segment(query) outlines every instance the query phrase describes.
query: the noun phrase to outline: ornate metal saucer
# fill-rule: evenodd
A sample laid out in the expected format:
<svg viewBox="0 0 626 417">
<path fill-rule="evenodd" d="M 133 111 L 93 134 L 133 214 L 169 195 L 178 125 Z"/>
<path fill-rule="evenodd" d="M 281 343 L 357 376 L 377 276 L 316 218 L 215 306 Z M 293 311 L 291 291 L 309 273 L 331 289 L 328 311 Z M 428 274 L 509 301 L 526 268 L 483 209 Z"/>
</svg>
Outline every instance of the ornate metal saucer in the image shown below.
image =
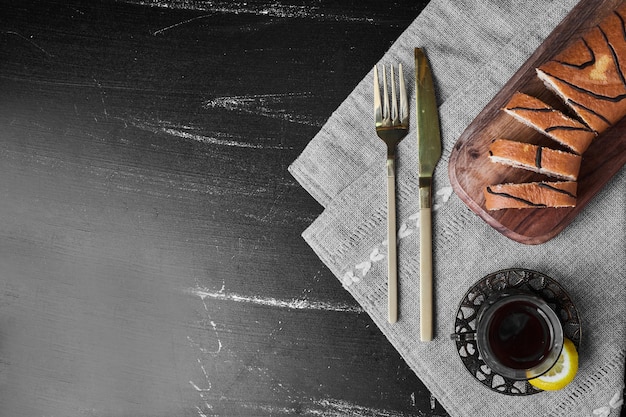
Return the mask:
<svg viewBox="0 0 626 417">
<path fill-rule="evenodd" d="M 559 317 L 563 326 L 564 335 L 571 340 L 578 349 L 581 338 L 581 325 L 578 313 L 571 299 L 565 290 L 553 279 L 536 271 L 516 268 L 499 271 L 485 276 L 469 289 L 460 303 L 455 320 L 455 333 L 469 332 L 475 329 L 475 322 L 478 311 L 485 300 L 492 295 L 505 289 L 516 288 L 533 293 L 543 298 Z M 493 372 L 484 362 L 480 356 L 474 341 L 456 341 L 457 351 L 463 363 L 474 378 L 490 389 L 507 395 L 518 396 L 532 395 L 543 391 L 532 386 L 526 381 L 519 381 L 506 378 Z"/>
</svg>

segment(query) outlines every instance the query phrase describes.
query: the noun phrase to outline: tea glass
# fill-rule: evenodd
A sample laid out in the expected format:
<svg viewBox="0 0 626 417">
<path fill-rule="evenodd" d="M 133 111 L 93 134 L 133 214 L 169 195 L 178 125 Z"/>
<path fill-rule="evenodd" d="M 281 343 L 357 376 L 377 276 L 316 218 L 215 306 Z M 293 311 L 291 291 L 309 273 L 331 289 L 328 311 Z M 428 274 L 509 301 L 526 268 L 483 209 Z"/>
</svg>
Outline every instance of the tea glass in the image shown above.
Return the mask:
<svg viewBox="0 0 626 417">
<path fill-rule="evenodd" d="M 485 364 L 495 372 L 504 377 L 516 380 L 525 380 L 537 377 L 548 371 L 557 361 L 562 351 L 564 334 L 562 326 L 557 315 L 543 299 L 534 294 L 517 289 L 508 289 L 488 298 L 480 308 L 477 314 L 475 331 L 451 334 L 452 339 L 459 341 L 474 341 Z"/>
</svg>

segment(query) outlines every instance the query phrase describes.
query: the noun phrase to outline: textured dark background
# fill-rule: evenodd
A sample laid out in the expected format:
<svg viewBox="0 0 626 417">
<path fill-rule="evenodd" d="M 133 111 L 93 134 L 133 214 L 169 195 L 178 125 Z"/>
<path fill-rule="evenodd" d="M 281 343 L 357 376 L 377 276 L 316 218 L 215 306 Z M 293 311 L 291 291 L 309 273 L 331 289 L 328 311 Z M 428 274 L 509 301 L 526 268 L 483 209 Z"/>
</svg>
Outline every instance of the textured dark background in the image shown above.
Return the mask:
<svg viewBox="0 0 626 417">
<path fill-rule="evenodd" d="M 425 1 L 350 1 L 47 1 L 2 3 L 0 45 L 0 416 L 118 416 L 409 415 L 444 416 L 441 406 L 431 409 L 430 394 L 369 319 L 299 236 L 322 210 L 286 171 L 324 122 L 421 10 Z"/>
<path fill-rule="evenodd" d="M 286 170 L 335 109 L 425 6 L 426 1 L 198 1 L 188 0 L 1 2 L 0 31 L 0 416 L 112 416 L 443 416 L 447 415 L 367 316 L 302 240 L 300 234 L 322 210 Z"/>
</svg>

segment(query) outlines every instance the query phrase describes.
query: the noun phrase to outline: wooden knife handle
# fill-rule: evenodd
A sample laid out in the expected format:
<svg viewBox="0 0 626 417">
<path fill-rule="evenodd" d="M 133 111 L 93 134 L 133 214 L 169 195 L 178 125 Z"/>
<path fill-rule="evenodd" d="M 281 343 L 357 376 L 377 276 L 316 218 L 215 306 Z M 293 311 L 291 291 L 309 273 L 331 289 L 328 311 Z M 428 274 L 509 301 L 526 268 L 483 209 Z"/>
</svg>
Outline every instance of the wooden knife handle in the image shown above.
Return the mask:
<svg viewBox="0 0 626 417">
<path fill-rule="evenodd" d="M 420 208 L 420 337 L 421 341 L 431 341 L 433 338 L 433 288 L 432 265 L 432 224 L 431 207 Z"/>
</svg>

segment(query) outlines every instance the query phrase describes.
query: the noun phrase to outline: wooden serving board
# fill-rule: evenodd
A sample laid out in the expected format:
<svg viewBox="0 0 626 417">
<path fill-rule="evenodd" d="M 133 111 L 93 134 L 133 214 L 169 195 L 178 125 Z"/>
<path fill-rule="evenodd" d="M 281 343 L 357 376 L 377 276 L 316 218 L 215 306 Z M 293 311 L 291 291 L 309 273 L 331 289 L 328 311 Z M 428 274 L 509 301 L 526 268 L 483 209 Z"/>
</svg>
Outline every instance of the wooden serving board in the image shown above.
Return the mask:
<svg viewBox="0 0 626 417">
<path fill-rule="evenodd" d="M 460 136 L 452 152 L 448 166 L 451 183 L 456 193 L 470 208 L 490 225 L 509 238 L 525 244 L 539 244 L 548 241 L 563 230 L 598 192 L 626 163 L 626 118 L 598 137 L 584 154 L 579 177 L 577 205 L 572 208 L 544 208 L 510 209 L 495 211 L 486 211 L 483 190 L 488 185 L 512 182 L 518 183 L 544 180 L 548 177 L 517 168 L 513 168 L 491 162 L 488 157 L 488 148 L 494 138 L 503 138 L 545 145 L 559 149 L 556 143 L 504 113 L 501 109 L 517 90 L 539 98 L 556 108 L 570 113 L 553 93 L 549 92 L 536 76 L 535 68 L 550 59 L 592 27 L 622 2 L 617 0 L 582 0 L 559 25 Z"/>
</svg>

